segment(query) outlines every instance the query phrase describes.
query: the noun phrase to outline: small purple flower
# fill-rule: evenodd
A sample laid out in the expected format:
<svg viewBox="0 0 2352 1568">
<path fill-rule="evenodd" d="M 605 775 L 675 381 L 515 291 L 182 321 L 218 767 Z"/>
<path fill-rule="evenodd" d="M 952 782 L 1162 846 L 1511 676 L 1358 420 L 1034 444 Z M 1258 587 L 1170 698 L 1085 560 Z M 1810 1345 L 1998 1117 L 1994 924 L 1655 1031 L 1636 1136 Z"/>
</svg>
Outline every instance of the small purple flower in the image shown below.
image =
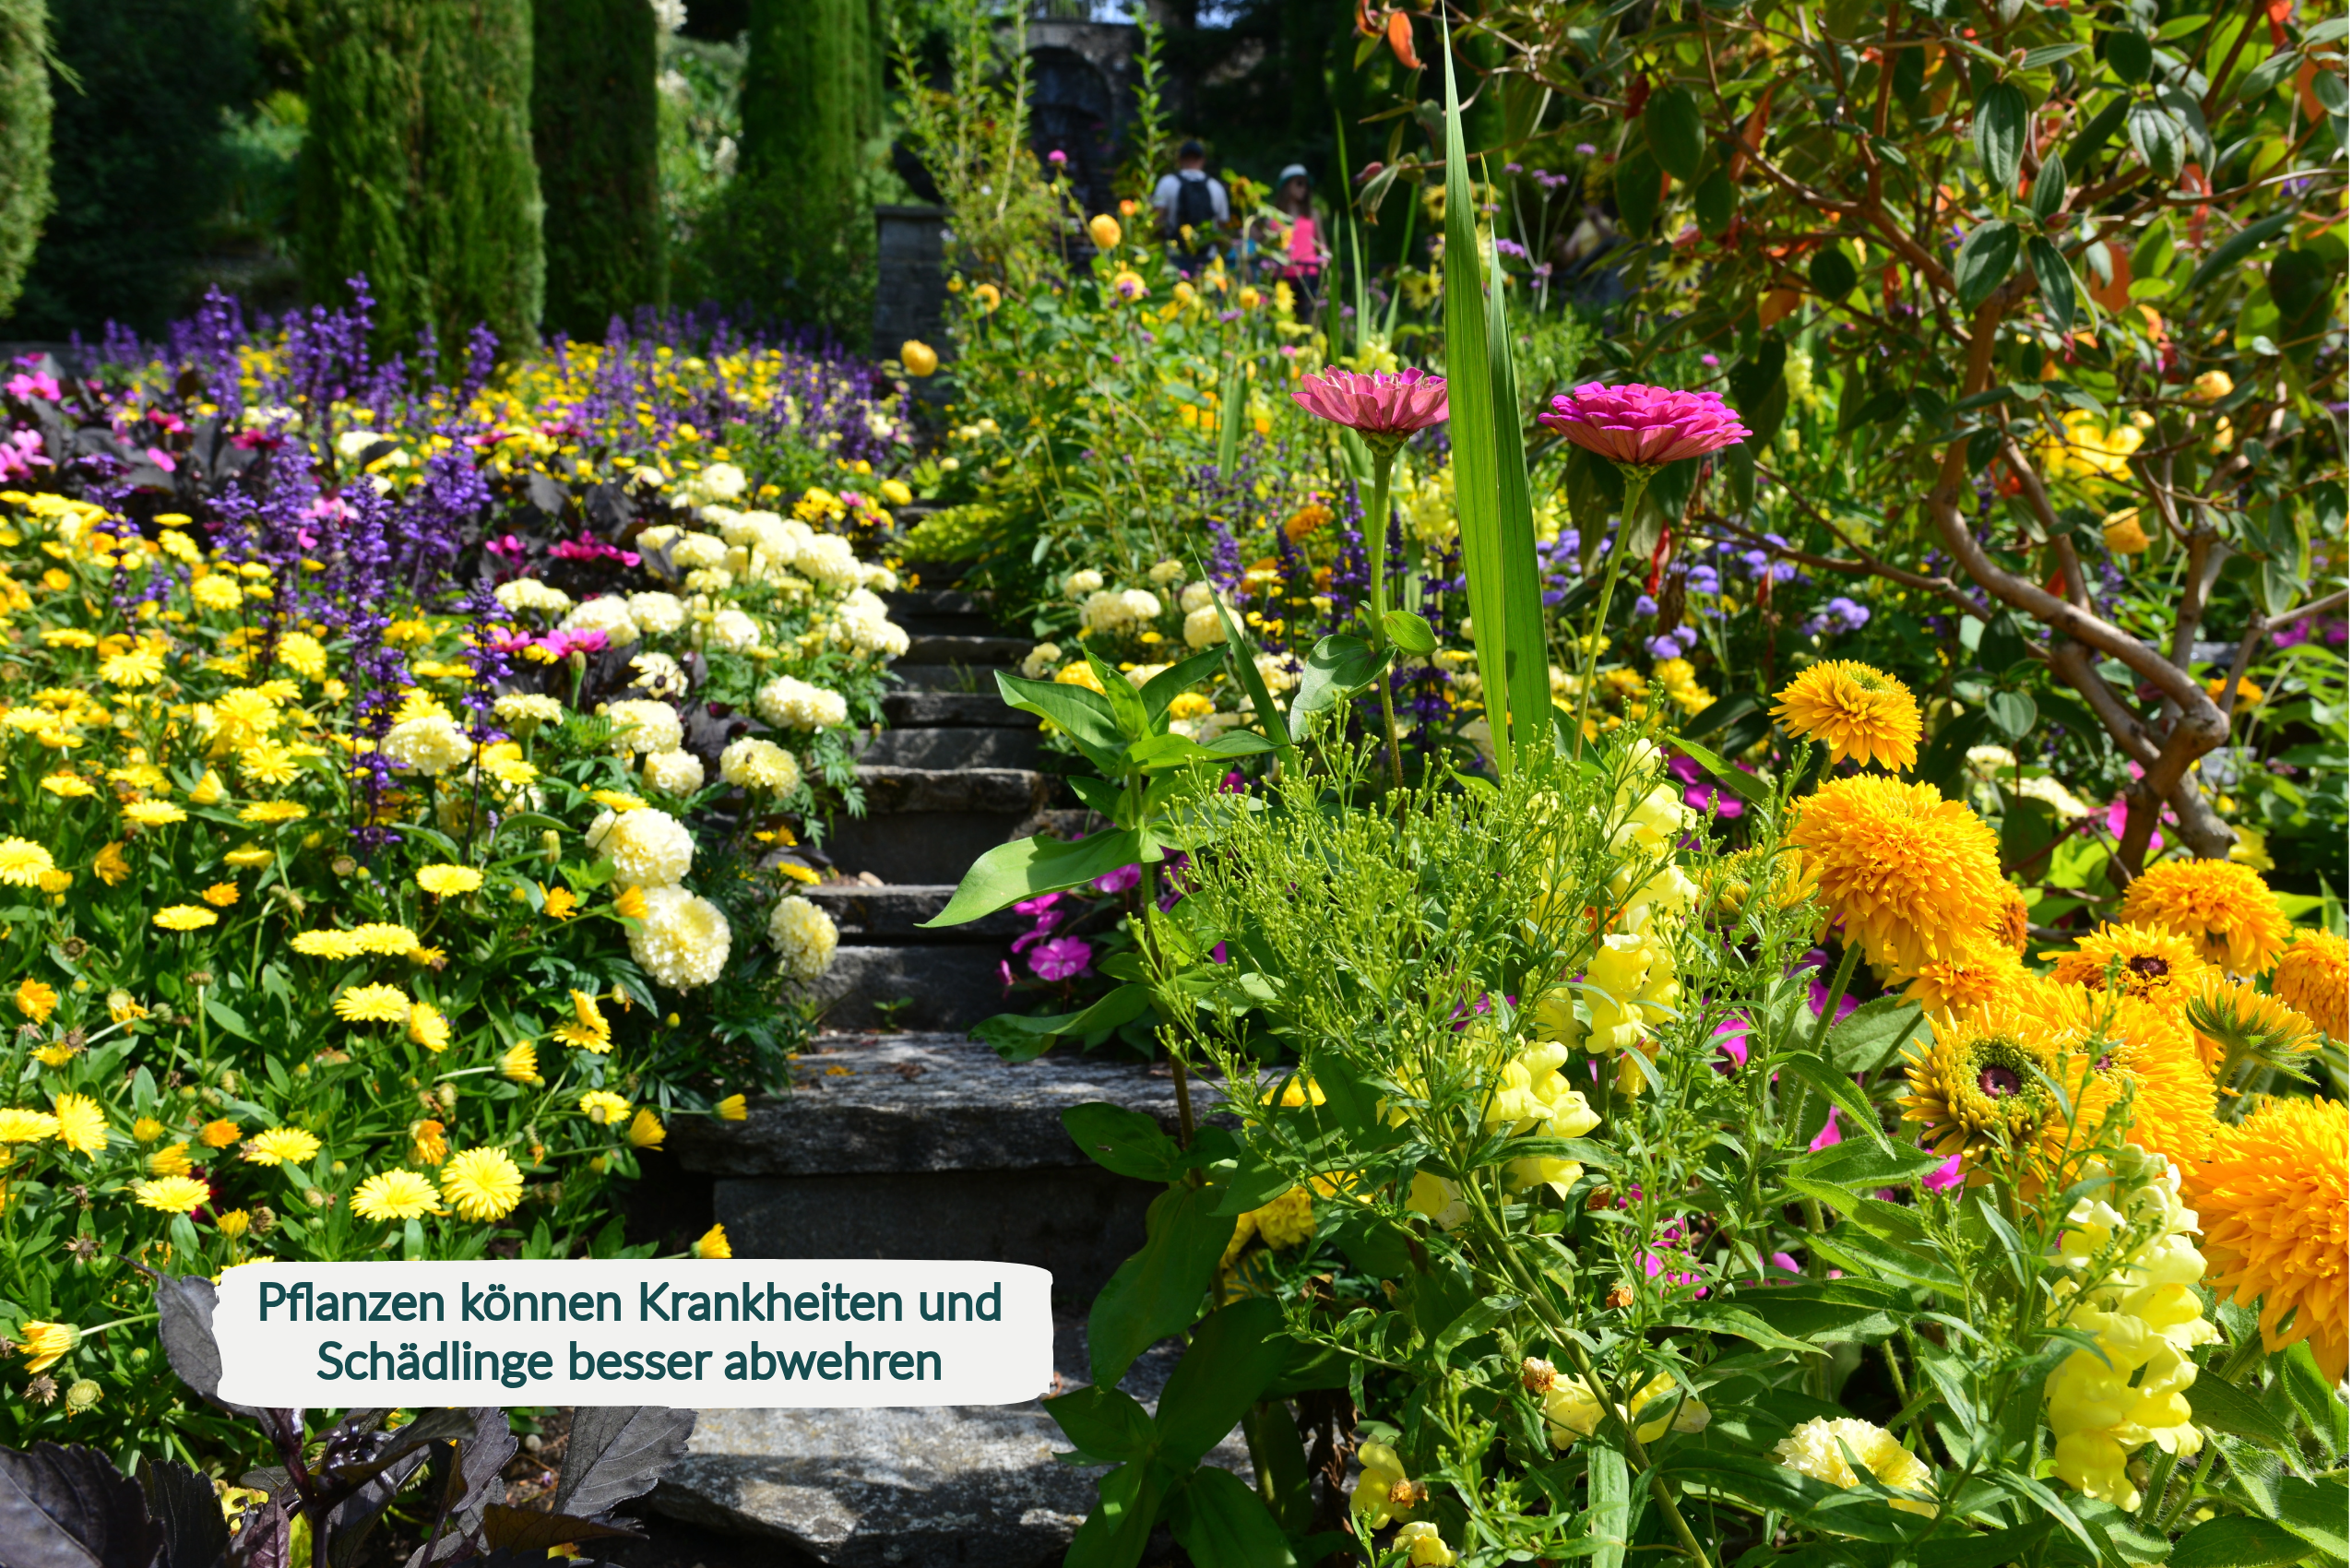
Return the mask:
<svg viewBox="0 0 2352 1568">
<path fill-rule="evenodd" d="M 1656 600 L 1645 592 L 1637 596 L 1633 610 L 1633 615 L 1637 618 L 1647 618 L 1655 616 L 1657 612 L 1658 607 Z"/>
<path fill-rule="evenodd" d="M 1039 945 L 1027 959 L 1030 968 L 1043 981 L 1057 982 L 1073 979 L 1086 972 L 1091 963 L 1092 952 L 1090 944 L 1081 938 L 1066 936 L 1055 938 Z"/>
<path fill-rule="evenodd" d="M 1137 886 L 1141 882 L 1142 868 L 1139 863 L 1132 863 L 1094 878 L 1091 885 L 1096 891 L 1105 894 L 1116 894 L 1123 893 Z"/>
<path fill-rule="evenodd" d="M 1598 149 L 1595 145 L 1588 142 L 1580 142 L 1575 145 L 1574 150 L 1579 156 L 1589 157 L 1595 155 Z"/>
</svg>

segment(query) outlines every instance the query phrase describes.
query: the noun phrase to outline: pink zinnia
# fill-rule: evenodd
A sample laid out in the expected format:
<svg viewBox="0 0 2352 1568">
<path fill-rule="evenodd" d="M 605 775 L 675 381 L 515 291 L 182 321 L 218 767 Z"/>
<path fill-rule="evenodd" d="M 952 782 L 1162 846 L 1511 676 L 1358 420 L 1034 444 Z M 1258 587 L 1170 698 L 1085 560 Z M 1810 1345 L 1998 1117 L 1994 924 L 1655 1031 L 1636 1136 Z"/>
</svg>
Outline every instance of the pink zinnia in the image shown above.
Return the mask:
<svg viewBox="0 0 2352 1568">
<path fill-rule="evenodd" d="M 1716 393 L 1679 391 L 1636 384 L 1612 387 L 1594 382 L 1553 399 L 1551 410 L 1538 415 L 1538 422 L 1613 462 L 1629 467 L 1653 469 L 1674 461 L 1705 455 L 1747 439 L 1751 433 Z"/>
<path fill-rule="evenodd" d="M 1314 416 L 1354 429 L 1366 437 L 1396 444 L 1448 418 L 1446 380 L 1414 367 L 1401 372 L 1368 374 L 1329 370 L 1303 378 L 1292 394 L 1296 402 Z"/>
</svg>

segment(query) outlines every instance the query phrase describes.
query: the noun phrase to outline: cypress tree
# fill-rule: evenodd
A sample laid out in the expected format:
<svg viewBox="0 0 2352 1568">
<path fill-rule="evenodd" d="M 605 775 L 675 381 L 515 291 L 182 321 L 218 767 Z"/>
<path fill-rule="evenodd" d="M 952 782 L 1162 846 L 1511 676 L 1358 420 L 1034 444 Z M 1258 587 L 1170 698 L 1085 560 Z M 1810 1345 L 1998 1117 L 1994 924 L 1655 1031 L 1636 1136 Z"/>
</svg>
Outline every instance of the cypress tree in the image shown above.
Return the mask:
<svg viewBox="0 0 2352 1568">
<path fill-rule="evenodd" d="M 546 327 L 581 338 L 600 338 L 612 317 L 642 304 L 664 303 L 667 284 L 659 195 L 656 18 L 647 0 L 534 0 L 532 121 L 540 186 L 545 201 Z"/>
<path fill-rule="evenodd" d="M 742 137 L 739 172 L 702 237 L 703 267 L 722 303 L 759 315 L 825 327 L 861 345 L 870 334 L 873 282 L 873 222 L 862 203 L 861 125 L 878 113 L 869 47 L 873 36 L 869 0 L 752 0 L 741 104 Z"/>
<path fill-rule="evenodd" d="M 303 169 L 302 252 L 305 288 L 315 301 L 340 301 L 346 279 L 364 273 L 375 296 L 379 339 L 388 348 L 407 349 L 425 325 L 454 346 L 478 323 L 486 323 L 507 347 L 535 342 L 544 284 L 540 196 L 530 138 L 532 24 L 529 0 L 315 0 L 307 27 L 311 124 Z"/>
<path fill-rule="evenodd" d="M 16 303 L 52 201 L 50 172 L 52 105 L 44 56 L 44 0 L 0 0 L 0 317 L 6 317 Z"/>
</svg>

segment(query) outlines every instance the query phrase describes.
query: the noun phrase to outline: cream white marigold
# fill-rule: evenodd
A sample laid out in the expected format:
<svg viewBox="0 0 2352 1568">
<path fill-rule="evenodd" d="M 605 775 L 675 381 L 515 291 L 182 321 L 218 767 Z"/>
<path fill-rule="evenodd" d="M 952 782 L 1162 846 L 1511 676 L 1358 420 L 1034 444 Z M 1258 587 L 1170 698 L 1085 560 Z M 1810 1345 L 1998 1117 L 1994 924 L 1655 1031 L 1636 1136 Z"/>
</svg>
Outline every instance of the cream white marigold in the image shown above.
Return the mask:
<svg viewBox="0 0 2352 1568">
<path fill-rule="evenodd" d="M 431 714 L 394 725 L 380 744 L 380 750 L 398 768 L 438 777 L 464 766 L 472 755 L 473 744 L 448 715 Z"/>
<path fill-rule="evenodd" d="M 729 744 L 722 753 L 719 762 L 721 779 L 739 788 L 778 794 L 790 793 L 802 783 L 802 770 L 790 753 L 774 742 L 758 737 L 743 737 Z"/>
<path fill-rule="evenodd" d="M 647 788 L 676 795 L 689 795 L 703 788 L 706 777 L 704 764 L 692 753 L 682 749 L 647 754 L 643 761 L 641 772 Z"/>
<path fill-rule="evenodd" d="M 676 710 L 665 702 L 649 699 L 628 699 L 610 704 L 604 711 L 613 729 L 615 743 L 641 754 L 663 753 L 678 750 L 683 739 L 683 725 Z"/>
<path fill-rule="evenodd" d="M 628 595 L 625 601 L 627 612 L 641 633 L 656 636 L 666 636 L 677 632 L 685 621 L 684 602 L 668 592 L 647 591 Z"/>
<path fill-rule="evenodd" d="M 726 652 L 747 652 L 761 645 L 762 632 L 757 621 L 742 610 L 731 607 L 718 611 L 708 624 L 708 646 Z"/>
<path fill-rule="evenodd" d="M 789 675 L 779 676 L 760 687 L 754 699 L 754 709 L 763 721 L 779 729 L 812 731 L 845 725 L 849 719 L 848 703 L 843 695 Z"/>
<path fill-rule="evenodd" d="M 587 835 L 588 844 L 611 864 L 620 884 L 653 890 L 676 885 L 691 868 L 695 848 L 691 832 L 675 817 L 656 808 L 645 807 L 619 814 L 603 812 L 591 823 Z"/>
<path fill-rule="evenodd" d="M 675 990 L 690 990 L 712 983 L 723 972 L 731 948 L 731 929 L 719 906 L 677 885 L 647 887 L 644 893 L 645 914 L 628 938 L 632 957 L 655 982 Z M 630 818 L 655 814 L 639 810 L 626 814 Z"/>
<path fill-rule="evenodd" d="M 494 596 L 502 606 L 510 612 L 518 613 L 529 610 L 558 614 L 570 609 L 574 602 L 568 594 L 536 578 L 521 577 L 501 585 L 494 590 Z"/>
<path fill-rule="evenodd" d="M 779 968 L 789 978 L 805 982 L 819 979 L 829 969 L 838 943 L 838 930 L 828 915 L 811 901 L 798 896 L 789 896 L 778 901 L 769 919 L 768 937 L 780 958 Z"/>
<path fill-rule="evenodd" d="M 626 601 L 617 596 L 606 595 L 582 602 L 566 614 L 560 624 L 563 630 L 603 633 L 612 647 L 627 647 L 637 641 L 640 635 L 639 627 L 630 614 Z"/>
</svg>

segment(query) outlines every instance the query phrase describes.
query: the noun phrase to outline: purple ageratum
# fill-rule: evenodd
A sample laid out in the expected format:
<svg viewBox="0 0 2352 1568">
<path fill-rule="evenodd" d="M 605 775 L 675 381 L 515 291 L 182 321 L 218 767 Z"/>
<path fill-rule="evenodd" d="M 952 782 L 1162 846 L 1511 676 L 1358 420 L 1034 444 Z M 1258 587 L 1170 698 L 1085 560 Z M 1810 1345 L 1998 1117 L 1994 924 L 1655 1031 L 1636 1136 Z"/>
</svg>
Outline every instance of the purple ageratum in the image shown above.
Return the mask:
<svg viewBox="0 0 2352 1568">
<path fill-rule="evenodd" d="M 1626 469 L 1654 469 L 1670 462 L 1704 456 L 1747 439 L 1752 434 L 1717 393 L 1681 391 L 1635 384 L 1614 387 L 1593 382 L 1553 399 L 1551 410 L 1538 416 L 1538 422 L 1578 445 Z"/>
<path fill-rule="evenodd" d="M 1313 416 L 1356 430 L 1366 440 L 1393 446 L 1418 432 L 1444 422 L 1449 411 L 1445 379 L 1414 367 L 1404 371 L 1366 374 L 1330 369 L 1303 378 L 1292 394 L 1294 400 Z"/>
</svg>

